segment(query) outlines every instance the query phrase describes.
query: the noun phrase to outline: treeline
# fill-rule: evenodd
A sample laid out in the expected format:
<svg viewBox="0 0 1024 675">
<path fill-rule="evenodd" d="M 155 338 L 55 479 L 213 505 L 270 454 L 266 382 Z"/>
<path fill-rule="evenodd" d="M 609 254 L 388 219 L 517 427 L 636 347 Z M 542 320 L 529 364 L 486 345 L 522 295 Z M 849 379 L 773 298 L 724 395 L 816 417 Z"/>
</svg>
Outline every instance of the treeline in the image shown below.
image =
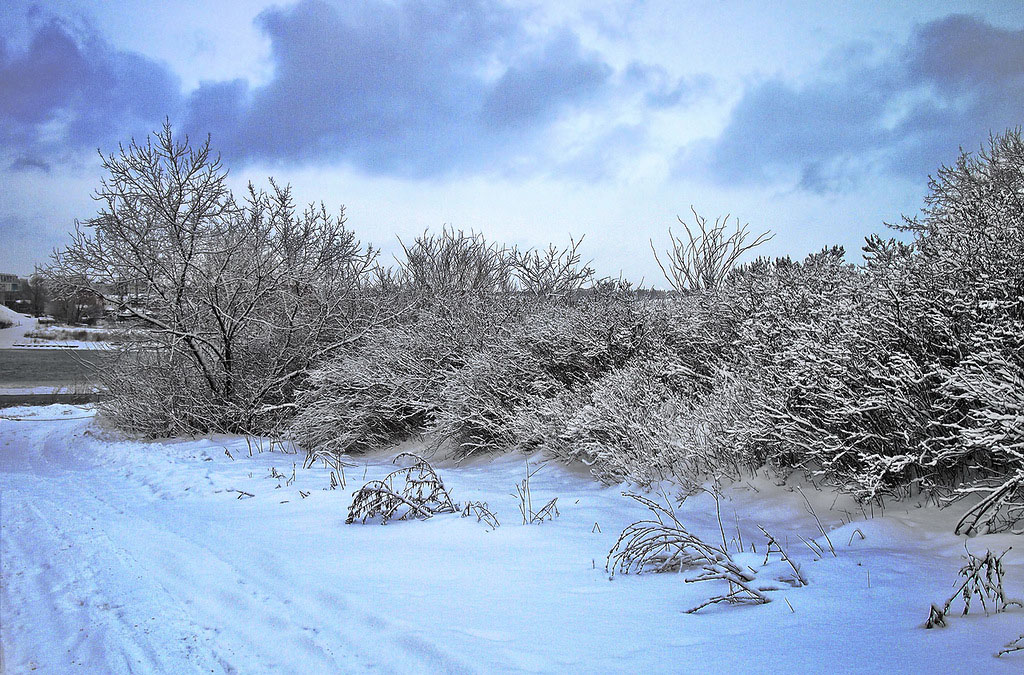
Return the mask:
<svg viewBox="0 0 1024 675">
<path fill-rule="evenodd" d="M 562 460 L 585 462 L 601 480 L 734 479 L 759 466 L 806 470 L 865 499 L 924 492 L 939 500 L 979 492 L 960 529 L 973 532 L 1011 527 L 1024 516 L 1024 144 L 1018 130 L 992 138 L 985 148 L 937 171 L 921 214 L 894 225 L 908 243 L 872 235 L 855 264 L 836 246 L 799 260 L 762 258 L 737 267 L 737 256 L 764 239 L 700 219 L 659 261 L 674 291 L 652 294 L 619 279 L 598 279 L 580 257 L 580 243 L 525 252 L 451 229 L 420 236 L 389 267 L 323 207 L 297 211 L 287 188 L 255 189 L 236 201 L 208 147 L 176 142 L 167 126 L 152 142 L 107 158 L 100 213 L 80 226 L 71 245 L 45 270 L 49 285 L 68 293 L 129 283 L 146 290 L 129 309 L 154 330 L 154 341 L 123 353 L 121 366 L 106 375 L 112 396 L 102 412 L 123 428 L 151 435 L 222 431 L 287 434 L 309 448 L 355 453 L 414 436 L 452 455 L 538 449 Z"/>
</svg>

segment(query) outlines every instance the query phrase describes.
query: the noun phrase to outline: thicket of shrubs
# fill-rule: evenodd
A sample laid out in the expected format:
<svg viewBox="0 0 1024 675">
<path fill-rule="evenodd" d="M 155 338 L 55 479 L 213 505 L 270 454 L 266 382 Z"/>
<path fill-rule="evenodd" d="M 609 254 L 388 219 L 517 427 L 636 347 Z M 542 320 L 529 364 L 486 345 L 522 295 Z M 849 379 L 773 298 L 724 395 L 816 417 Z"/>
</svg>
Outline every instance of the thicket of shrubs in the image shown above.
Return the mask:
<svg viewBox="0 0 1024 675">
<path fill-rule="evenodd" d="M 316 307 L 343 304 L 346 312 L 322 314 L 335 322 L 299 339 L 300 352 L 278 346 L 266 363 L 287 368 L 261 367 L 260 346 L 298 338 L 286 312 L 239 348 L 263 379 L 287 369 L 287 387 L 245 388 L 248 399 L 231 401 L 231 415 L 195 414 L 189 424 L 209 429 L 242 415 L 253 430 L 288 434 L 304 445 L 344 453 L 377 447 L 414 435 L 452 455 L 539 449 L 562 460 L 585 462 L 601 480 L 728 479 L 763 465 L 809 471 L 865 499 L 925 491 L 940 500 L 973 490 L 992 496 L 962 527 L 972 532 L 1009 527 L 1024 515 L 1024 143 L 1018 130 L 992 138 L 986 148 L 938 171 L 921 215 L 896 225 L 908 243 L 872 235 L 865 243 L 863 261 L 849 261 L 843 248 L 831 247 L 801 260 L 761 258 L 735 268 L 735 250 L 744 250 L 745 228 L 730 236 L 723 223 L 677 240 L 661 263 L 674 290 L 666 293 L 637 289 L 622 280 L 597 279 L 580 258 L 578 241 L 563 249 L 523 252 L 452 230 L 424 234 L 407 247 L 393 269 L 367 264 L 374 252 L 350 248 L 342 296 L 322 292 L 314 276 L 302 277 L 302 313 L 317 317 Z M 168 413 L 153 382 L 116 392 L 111 408 Z M 193 361 L 160 361 L 186 388 L 201 391 L 206 379 Z M 211 410 L 226 403 L 215 395 L 191 395 Z M 148 432 L 179 427 L 155 419 Z M 280 293 L 273 275 L 263 293 Z"/>
</svg>

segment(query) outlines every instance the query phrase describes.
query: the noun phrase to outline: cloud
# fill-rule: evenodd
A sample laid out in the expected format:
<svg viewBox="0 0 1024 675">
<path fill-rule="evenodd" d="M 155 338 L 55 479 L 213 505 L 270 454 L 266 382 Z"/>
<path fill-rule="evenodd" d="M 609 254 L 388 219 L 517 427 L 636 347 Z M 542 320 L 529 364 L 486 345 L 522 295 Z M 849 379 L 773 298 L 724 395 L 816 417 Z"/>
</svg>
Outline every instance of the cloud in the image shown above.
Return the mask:
<svg viewBox="0 0 1024 675">
<path fill-rule="evenodd" d="M 591 183 L 601 182 L 609 178 L 622 168 L 623 158 L 632 157 L 650 140 L 646 126 L 639 124 L 619 124 L 596 136 L 588 143 L 572 152 L 566 153 L 565 157 L 554 163 L 555 173 L 576 177 Z"/>
<path fill-rule="evenodd" d="M 1024 106 L 1024 31 L 1005 30 L 970 16 L 954 15 L 919 26 L 904 46 L 880 56 L 856 45 L 831 56 L 814 78 L 800 85 L 769 78 L 748 89 L 734 109 L 722 134 L 703 151 L 703 161 L 717 181 L 730 184 L 758 184 L 791 181 L 812 192 L 844 191 L 872 173 L 919 179 L 955 158 L 958 146 L 977 147 L 991 131 L 997 133 L 1021 123 Z"/>
<path fill-rule="evenodd" d="M 37 157 L 23 156 L 17 157 L 8 167 L 13 171 L 27 171 L 34 170 L 41 171 L 45 173 L 49 173 L 51 169 L 51 165 L 47 162 Z"/>
<path fill-rule="evenodd" d="M 611 67 L 594 56 L 582 54 L 577 36 L 567 31 L 563 31 L 553 40 L 544 46 L 542 52 L 508 68 L 488 92 L 481 113 L 484 122 L 490 126 L 501 128 L 514 127 L 550 118 L 562 105 L 582 102 L 598 91 L 608 80 L 612 72 Z"/>
<path fill-rule="evenodd" d="M 52 17 L 36 28 L 26 49 L 14 55 L 6 45 L 0 50 L 0 142 L 18 154 L 55 155 L 69 150 L 92 149 L 115 142 L 126 133 L 144 132 L 165 115 L 177 114 L 181 87 L 166 67 L 137 54 L 114 49 L 93 33 Z"/>
<path fill-rule="evenodd" d="M 26 276 L 32 273 L 35 264 L 39 263 L 47 250 L 61 241 L 63 233 L 48 225 L 35 222 L 30 218 L 15 214 L 0 214 L 0 241 L 4 242 L 0 249 L 0 271 Z"/>
<path fill-rule="evenodd" d="M 201 82 L 194 90 L 183 93 L 179 79 L 163 64 L 114 47 L 88 26 L 36 12 L 28 46 L 17 52 L 0 40 L 0 139 L 7 148 L 6 165 L 22 170 L 33 167 L 20 157 L 57 165 L 83 149 L 112 149 L 115 144 L 157 129 L 165 117 L 193 138 L 212 137 L 212 144 L 232 167 L 248 163 L 293 165 L 347 164 L 363 172 L 417 178 L 486 171 L 536 172 L 565 157 L 552 157 L 551 135 L 573 114 L 607 111 L 626 100 L 658 109 L 688 104 L 701 89 L 703 80 L 674 80 L 661 69 L 634 63 L 626 73 L 617 73 L 601 54 L 584 46 L 576 33 L 566 26 L 542 27 L 524 10 L 510 7 L 499 0 L 358 0 L 329 4 L 321 0 L 302 0 L 289 6 L 267 8 L 256 18 L 256 27 L 269 42 L 272 76 L 258 86 L 245 79 Z M 595 122 L 594 138 L 613 132 L 620 121 Z"/>
<path fill-rule="evenodd" d="M 707 73 L 673 79 L 662 66 L 633 61 L 627 66 L 623 74 L 623 81 L 634 85 L 644 91 L 644 100 L 648 107 L 655 109 L 663 109 L 687 106 L 708 93 L 712 89 L 713 80 Z"/>
<path fill-rule="evenodd" d="M 365 171 L 419 177 L 500 164 L 515 145 L 529 144 L 558 114 L 602 94 L 612 69 L 595 54 L 584 50 L 575 35 L 566 29 L 535 35 L 524 30 L 522 14 L 487 0 L 436 2 L 417 0 L 395 3 L 364 1 L 337 7 L 314 0 L 304 0 L 287 9 L 275 8 L 261 13 L 257 24 L 270 40 L 274 76 L 266 85 L 251 89 L 240 83 L 206 84 L 190 96 L 189 130 L 209 130 L 228 158 L 293 163 L 345 160 Z"/>
</svg>

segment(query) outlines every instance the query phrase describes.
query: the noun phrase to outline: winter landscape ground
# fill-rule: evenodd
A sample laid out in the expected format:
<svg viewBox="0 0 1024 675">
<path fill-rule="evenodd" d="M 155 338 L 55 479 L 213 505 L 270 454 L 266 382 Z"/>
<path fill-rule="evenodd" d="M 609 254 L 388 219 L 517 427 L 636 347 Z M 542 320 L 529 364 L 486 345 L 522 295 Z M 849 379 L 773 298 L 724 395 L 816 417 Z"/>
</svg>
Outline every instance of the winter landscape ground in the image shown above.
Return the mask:
<svg viewBox="0 0 1024 675">
<path fill-rule="evenodd" d="M 2 0 L 0 35 L 0 673 L 643 672 L 1024 672 L 1024 3 L 963 0 L 955 3 L 452 0 L 252 0 L 216 3 Z"/>
<path fill-rule="evenodd" d="M 248 453 L 255 441 L 234 435 L 138 442 L 104 427 L 89 407 L 55 406 L 4 409 L 0 415 L 0 517 L 2 521 L 2 643 L 5 672 L 495 672 L 631 671 L 636 672 L 824 671 L 843 672 L 1021 672 L 1024 652 L 995 656 L 1024 626 L 1021 609 L 987 616 L 976 606 L 963 618 L 956 603 L 947 629 L 924 630 L 929 605 L 942 602 L 953 592 L 966 541 L 950 533 L 958 514 L 906 501 L 865 513 L 849 499 L 802 485 L 837 552 L 833 558 L 799 492 L 764 472 L 726 488 L 721 507 L 726 536 L 735 553 L 740 532 L 746 553 L 735 557 L 758 570 L 758 581 L 777 588 L 767 606 L 710 606 L 693 615 L 684 612 L 722 589 L 675 574 L 608 575 L 605 558 L 622 528 L 649 515 L 641 505 L 621 495 L 626 485 L 602 487 L 582 468 L 549 463 L 532 479 L 534 501 L 558 497 L 559 518 L 537 525 L 522 525 L 513 488 L 526 472 L 522 454 L 435 465 L 457 501 L 486 500 L 501 521 L 497 529 L 453 513 L 424 521 L 344 524 L 353 489 L 390 471 L 395 449 L 354 458 L 344 489 L 330 490 L 327 469 L 302 469 L 302 456 L 281 451 Z M 787 569 L 777 556 L 762 570 L 764 547 L 758 524 L 778 537 L 810 582 L 799 589 L 775 582 Z M 688 498 L 676 511 L 694 532 L 711 541 L 720 535 L 713 502 L 705 495 Z M 1004 557 L 1008 596 L 1024 597 L 1024 556 L 1015 548 Z M 971 551 L 1004 550 L 1017 538 L 1003 533 L 967 539 Z M 826 554 L 817 556 L 798 537 L 816 541 Z"/>
</svg>

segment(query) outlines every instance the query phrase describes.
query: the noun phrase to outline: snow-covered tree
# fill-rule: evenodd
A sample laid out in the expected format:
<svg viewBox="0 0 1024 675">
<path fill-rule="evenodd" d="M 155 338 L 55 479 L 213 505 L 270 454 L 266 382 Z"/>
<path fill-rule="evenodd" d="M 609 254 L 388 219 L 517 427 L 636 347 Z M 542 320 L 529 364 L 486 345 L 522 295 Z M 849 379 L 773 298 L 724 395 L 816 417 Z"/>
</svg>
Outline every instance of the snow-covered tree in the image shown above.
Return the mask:
<svg viewBox="0 0 1024 675">
<path fill-rule="evenodd" d="M 108 383 L 114 396 L 107 412 L 137 431 L 163 432 L 181 429 L 249 429 L 271 422 L 292 403 L 294 386 L 312 363 L 359 327 L 358 291 L 377 253 L 362 247 L 345 225 L 344 212 L 332 217 L 322 206 L 297 213 L 289 188 L 272 184 L 269 192 L 250 187 L 244 200 L 238 203 L 226 185 L 226 173 L 206 142 L 197 146 L 175 138 L 169 123 L 142 145 L 134 142 L 102 160 L 106 175 L 94 197 L 100 207 L 96 216 L 76 224 L 71 243 L 57 252 L 43 272 L 50 286 L 63 296 L 87 294 L 130 315 L 149 330 L 149 339 L 110 370 Z"/>
</svg>

